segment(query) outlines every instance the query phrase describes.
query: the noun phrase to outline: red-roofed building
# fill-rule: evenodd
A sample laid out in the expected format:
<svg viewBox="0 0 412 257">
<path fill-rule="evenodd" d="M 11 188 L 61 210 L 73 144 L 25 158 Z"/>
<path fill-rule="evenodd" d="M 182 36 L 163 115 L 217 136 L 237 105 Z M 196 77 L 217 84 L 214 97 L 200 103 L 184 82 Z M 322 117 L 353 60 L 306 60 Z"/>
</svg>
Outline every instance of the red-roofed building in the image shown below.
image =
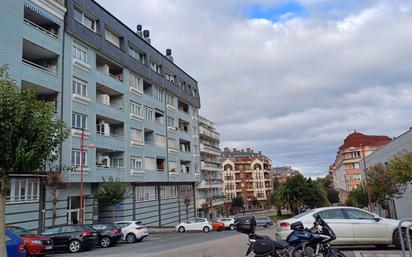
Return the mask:
<svg viewBox="0 0 412 257">
<path fill-rule="evenodd" d="M 347 136 L 344 140 L 344 143 L 339 147 L 335 161 L 331 167 L 333 167 L 331 171 L 333 175 L 334 187 L 339 191 L 339 195 L 341 202 L 345 202 L 349 192 L 356 188 L 362 184 L 361 172 L 359 166 L 362 159 L 377 150 L 391 141 L 391 138 L 387 136 L 367 135 L 355 131 Z"/>
</svg>

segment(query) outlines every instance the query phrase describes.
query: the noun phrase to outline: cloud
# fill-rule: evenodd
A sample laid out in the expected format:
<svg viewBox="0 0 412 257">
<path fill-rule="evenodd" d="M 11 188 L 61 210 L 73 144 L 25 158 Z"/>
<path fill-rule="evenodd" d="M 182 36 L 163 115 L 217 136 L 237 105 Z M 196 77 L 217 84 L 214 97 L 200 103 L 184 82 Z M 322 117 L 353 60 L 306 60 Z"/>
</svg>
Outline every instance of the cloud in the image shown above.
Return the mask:
<svg viewBox="0 0 412 257">
<path fill-rule="evenodd" d="M 409 128 L 412 103 L 412 48 L 412 12 L 410 4 L 399 1 L 343 1 L 303 0 L 297 1 L 308 13 L 306 17 L 293 16 L 275 21 L 262 17 L 248 18 L 246 10 L 257 3 L 267 8 L 290 1 L 278 1 L 252 0 L 243 2 L 232 0 L 220 1 L 144 0 L 126 0 L 120 1 L 98 0 L 102 5 L 131 27 L 140 24 L 152 30 L 152 44 L 161 51 L 172 47 L 175 63 L 198 79 L 202 105 L 201 114 L 216 122 L 221 133 L 222 147 L 249 147 L 262 151 L 273 160 L 274 165 L 291 165 L 300 168 L 305 175 L 314 176 L 325 174 L 329 165 L 333 162 L 337 149 L 350 130 L 356 129 L 367 134 L 386 134 L 394 137 Z"/>
</svg>

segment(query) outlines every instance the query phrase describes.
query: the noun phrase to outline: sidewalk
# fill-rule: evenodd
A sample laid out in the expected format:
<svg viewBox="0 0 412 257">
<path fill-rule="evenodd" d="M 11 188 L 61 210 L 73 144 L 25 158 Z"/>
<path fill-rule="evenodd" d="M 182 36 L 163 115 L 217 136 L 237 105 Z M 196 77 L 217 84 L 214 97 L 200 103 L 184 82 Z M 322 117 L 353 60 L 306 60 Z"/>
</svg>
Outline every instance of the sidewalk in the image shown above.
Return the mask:
<svg viewBox="0 0 412 257">
<path fill-rule="evenodd" d="M 162 228 L 156 227 L 148 227 L 149 233 L 150 234 L 168 233 L 172 233 L 177 231 L 176 230 L 174 227 L 160 227 Z"/>
<path fill-rule="evenodd" d="M 354 251 L 354 257 L 403 257 L 402 252 L 403 251 Z M 407 252 L 406 256 L 409 257 L 409 252 Z"/>
</svg>

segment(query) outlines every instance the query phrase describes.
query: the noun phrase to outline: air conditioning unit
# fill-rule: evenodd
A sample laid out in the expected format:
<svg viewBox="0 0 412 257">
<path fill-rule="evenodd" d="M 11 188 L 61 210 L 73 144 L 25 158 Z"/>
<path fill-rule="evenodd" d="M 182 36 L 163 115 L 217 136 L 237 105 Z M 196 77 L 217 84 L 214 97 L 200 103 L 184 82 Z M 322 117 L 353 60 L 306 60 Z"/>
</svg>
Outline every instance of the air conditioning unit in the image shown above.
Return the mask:
<svg viewBox="0 0 412 257">
<path fill-rule="evenodd" d="M 106 155 L 98 155 L 97 157 L 97 161 L 98 165 L 102 166 L 102 167 L 106 168 L 110 167 L 110 157 Z"/>
</svg>

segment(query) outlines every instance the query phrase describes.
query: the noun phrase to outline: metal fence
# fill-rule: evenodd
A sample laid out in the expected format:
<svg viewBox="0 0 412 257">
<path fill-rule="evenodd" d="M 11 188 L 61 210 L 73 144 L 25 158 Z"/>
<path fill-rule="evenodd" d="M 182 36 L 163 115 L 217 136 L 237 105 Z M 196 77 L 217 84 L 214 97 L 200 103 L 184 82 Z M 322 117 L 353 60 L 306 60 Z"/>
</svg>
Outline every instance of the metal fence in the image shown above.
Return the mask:
<svg viewBox="0 0 412 257">
<path fill-rule="evenodd" d="M 408 246 L 409 252 L 410 257 L 412 257 L 412 251 L 411 238 L 410 234 L 411 234 L 410 230 L 412 226 L 412 219 L 410 218 L 408 219 L 404 219 L 399 222 L 398 228 L 398 232 L 400 237 L 400 241 L 402 250 L 403 257 L 406 257 L 406 246 Z M 404 236 L 402 230 L 402 224 L 406 222 L 410 222 L 411 223 L 406 226 L 405 234 L 406 234 L 406 241 L 405 243 Z"/>
</svg>

